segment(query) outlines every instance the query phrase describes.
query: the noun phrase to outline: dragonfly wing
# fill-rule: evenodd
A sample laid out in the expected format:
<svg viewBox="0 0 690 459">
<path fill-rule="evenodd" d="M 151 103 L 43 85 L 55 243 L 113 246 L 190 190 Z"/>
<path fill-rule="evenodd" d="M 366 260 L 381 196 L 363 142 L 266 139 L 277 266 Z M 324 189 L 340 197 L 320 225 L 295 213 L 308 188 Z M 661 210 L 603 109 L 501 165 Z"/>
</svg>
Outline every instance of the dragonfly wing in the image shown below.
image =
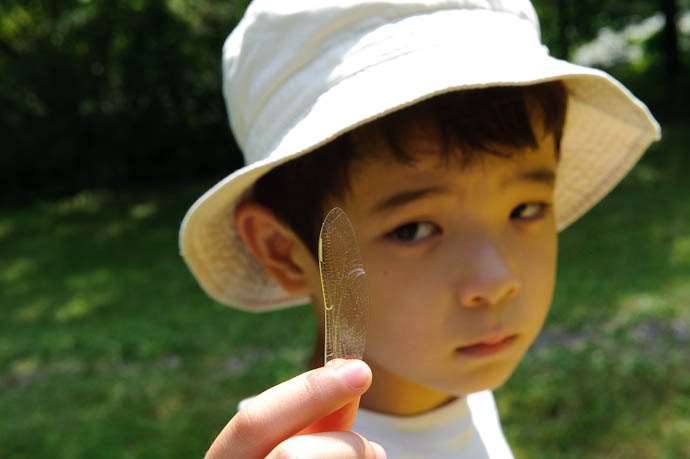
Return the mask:
<svg viewBox="0 0 690 459">
<path fill-rule="evenodd" d="M 329 212 L 323 223 L 319 240 L 319 263 L 325 310 L 325 363 L 336 358 L 362 358 L 366 340 L 370 304 L 366 274 L 361 258 L 354 230 L 344 210 L 336 207 Z"/>
</svg>

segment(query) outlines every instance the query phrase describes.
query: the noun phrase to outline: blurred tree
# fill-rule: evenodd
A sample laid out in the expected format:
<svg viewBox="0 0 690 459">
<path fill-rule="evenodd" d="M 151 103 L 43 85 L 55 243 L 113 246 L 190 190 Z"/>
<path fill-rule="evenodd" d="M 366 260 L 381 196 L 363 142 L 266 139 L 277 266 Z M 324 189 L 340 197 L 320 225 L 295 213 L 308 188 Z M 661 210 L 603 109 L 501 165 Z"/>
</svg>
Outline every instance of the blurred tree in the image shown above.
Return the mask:
<svg viewBox="0 0 690 459">
<path fill-rule="evenodd" d="M 690 95 L 687 88 L 690 84 L 690 77 L 682 63 L 690 54 L 690 41 L 683 47 L 678 32 L 679 12 L 690 10 L 690 0 L 556 0 L 532 0 L 541 20 L 543 41 L 557 57 L 572 59 L 575 50 L 596 38 L 605 30 L 609 33 L 620 33 L 630 26 L 643 23 L 646 19 L 661 15 L 665 20 L 662 30 L 641 41 L 637 37 L 635 43 L 644 53 L 641 60 L 634 62 L 619 62 L 614 59 L 596 64 L 618 77 L 653 108 L 656 113 L 665 116 L 683 116 L 682 108 Z"/>
<path fill-rule="evenodd" d="M 606 27 L 615 30 L 620 30 L 625 26 L 642 20 L 658 12 L 660 8 L 656 2 L 645 0 L 556 0 L 532 0 L 540 18 L 543 40 L 554 52 L 554 54 L 562 58 L 571 58 L 570 53 L 577 47 L 594 39 L 602 28 Z"/>
<path fill-rule="evenodd" d="M 0 199 L 73 193 L 85 188 L 122 186 L 221 177 L 242 163 L 230 133 L 221 94 L 220 52 L 224 39 L 240 18 L 250 0 L 1 0 L 0 5 L 0 157 Z M 543 41 L 559 57 L 570 57 L 579 46 L 595 38 L 604 26 L 616 31 L 661 12 L 671 19 L 690 7 L 690 0 L 533 0 L 542 24 Z M 607 67 L 645 99 L 667 104 L 669 96 L 681 107 L 688 76 L 683 61 L 690 53 L 689 39 L 679 36 L 673 20 L 669 20 L 663 32 L 644 43 L 644 65 Z M 662 76 L 675 76 L 676 91 L 669 92 Z"/>
<path fill-rule="evenodd" d="M 239 165 L 241 160 L 231 139 L 220 91 L 220 49 L 227 34 L 240 18 L 248 1 L 176 0 L 4 0 L 0 5 L 0 104 L 0 136 L 3 140 L 0 158 L 0 170 L 9 171 L 0 183 L 1 195 L 37 193 L 41 195 L 70 193 L 85 188 L 176 181 L 206 176 L 220 177 Z"/>
</svg>

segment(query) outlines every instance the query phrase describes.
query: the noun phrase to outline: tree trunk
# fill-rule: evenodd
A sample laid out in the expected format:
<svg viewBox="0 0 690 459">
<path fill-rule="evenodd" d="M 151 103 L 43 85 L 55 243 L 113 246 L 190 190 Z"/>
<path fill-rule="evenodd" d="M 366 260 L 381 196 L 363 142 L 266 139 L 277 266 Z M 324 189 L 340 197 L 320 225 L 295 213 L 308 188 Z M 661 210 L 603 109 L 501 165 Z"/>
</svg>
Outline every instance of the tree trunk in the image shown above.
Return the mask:
<svg viewBox="0 0 690 459">
<path fill-rule="evenodd" d="M 557 0 L 558 17 L 559 37 L 559 57 L 563 59 L 568 59 L 569 51 L 569 42 L 567 32 L 568 25 L 567 8 L 567 0 Z"/>
<path fill-rule="evenodd" d="M 677 0 L 661 0 L 662 5 L 662 10 L 665 16 L 665 27 L 663 31 L 663 48 L 665 59 L 667 76 L 669 83 L 674 84 L 681 69 L 678 45 L 677 18 Z"/>
</svg>

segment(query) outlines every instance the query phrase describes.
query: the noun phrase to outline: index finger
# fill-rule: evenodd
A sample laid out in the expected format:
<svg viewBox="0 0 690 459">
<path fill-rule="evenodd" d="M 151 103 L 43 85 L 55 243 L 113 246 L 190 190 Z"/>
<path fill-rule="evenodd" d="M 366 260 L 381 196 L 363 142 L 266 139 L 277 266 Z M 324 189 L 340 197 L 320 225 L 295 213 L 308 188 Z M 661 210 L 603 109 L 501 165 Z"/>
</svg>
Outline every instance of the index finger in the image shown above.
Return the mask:
<svg viewBox="0 0 690 459">
<path fill-rule="evenodd" d="M 359 360 L 343 360 L 299 375 L 260 394 L 239 411 L 224 428 L 212 445 L 207 454 L 207 458 L 235 457 L 250 458 L 263 458 L 281 442 L 299 432 L 324 417 L 346 405 L 366 391 L 371 383 L 371 371 L 365 363 Z M 350 426 L 343 426 L 340 430 L 346 430 Z"/>
</svg>

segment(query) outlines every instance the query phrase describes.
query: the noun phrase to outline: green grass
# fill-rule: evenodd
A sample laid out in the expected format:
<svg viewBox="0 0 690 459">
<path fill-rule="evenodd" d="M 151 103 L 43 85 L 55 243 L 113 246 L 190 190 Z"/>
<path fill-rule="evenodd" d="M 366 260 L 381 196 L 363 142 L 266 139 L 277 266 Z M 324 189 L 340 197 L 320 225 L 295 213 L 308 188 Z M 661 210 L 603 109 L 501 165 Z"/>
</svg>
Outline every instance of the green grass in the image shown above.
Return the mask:
<svg viewBox="0 0 690 459">
<path fill-rule="evenodd" d="M 177 253 L 177 228 L 186 209 L 207 184 L 191 188 L 122 193 L 88 191 L 72 198 L 5 213 L 0 219 L 0 283 L 2 315 L 0 334 L 0 457 L 23 458 L 58 457 L 201 457 L 215 435 L 233 413 L 239 400 L 296 373 L 311 342 L 309 331 L 313 323 L 306 307 L 265 316 L 242 313 L 217 305 L 203 295 Z"/>
<path fill-rule="evenodd" d="M 3 210 L 0 222 L 0 458 L 65 457 L 171 458 L 201 457 L 220 428 L 232 415 L 239 400 L 298 373 L 311 345 L 313 321 L 307 307 L 261 315 L 238 312 L 213 303 L 202 294 L 177 253 L 177 228 L 186 209 L 210 183 L 176 189 L 84 192 L 68 199 Z M 690 169 L 685 149 L 689 139 L 681 124 L 667 129 L 667 140 L 652 151 L 621 186 L 584 218 L 562 234 L 556 300 L 543 334 L 508 384 L 496 392 L 507 435 L 518 457 L 690 457 L 690 359 L 684 351 L 690 338 L 690 183 L 685 176 Z"/>
</svg>

